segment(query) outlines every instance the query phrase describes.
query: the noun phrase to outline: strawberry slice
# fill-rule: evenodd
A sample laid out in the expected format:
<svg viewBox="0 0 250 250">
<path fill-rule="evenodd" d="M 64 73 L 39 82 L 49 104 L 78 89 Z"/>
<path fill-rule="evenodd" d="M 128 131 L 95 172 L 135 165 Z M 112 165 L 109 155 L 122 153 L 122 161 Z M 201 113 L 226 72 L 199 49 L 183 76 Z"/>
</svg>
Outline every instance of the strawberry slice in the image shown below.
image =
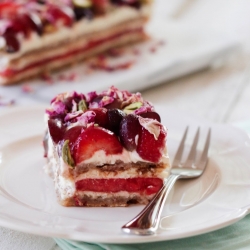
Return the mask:
<svg viewBox="0 0 250 250">
<path fill-rule="evenodd" d="M 166 144 L 166 132 L 162 126 L 160 128 L 160 133 L 156 141 L 155 136 L 152 134 L 147 130 L 143 127 L 142 126 L 139 135 L 137 148 L 136 150 L 139 155 L 145 160 L 156 163 L 159 162 Z"/>
<path fill-rule="evenodd" d="M 75 144 L 74 151 L 74 157 L 76 164 L 80 163 L 83 161 L 92 157 L 96 151 L 103 150 L 105 151 L 106 155 L 117 154 L 123 153 L 122 152 L 123 148 L 118 139 L 111 131 L 105 129 L 100 127 L 96 127 L 92 126 L 84 130 L 79 136 Z"/>
</svg>

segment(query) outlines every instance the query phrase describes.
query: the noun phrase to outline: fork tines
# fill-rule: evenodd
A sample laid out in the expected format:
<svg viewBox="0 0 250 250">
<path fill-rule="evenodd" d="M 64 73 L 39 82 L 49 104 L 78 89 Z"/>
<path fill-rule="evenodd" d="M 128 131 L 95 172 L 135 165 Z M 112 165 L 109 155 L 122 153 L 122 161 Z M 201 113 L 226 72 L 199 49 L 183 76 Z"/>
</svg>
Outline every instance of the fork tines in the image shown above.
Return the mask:
<svg viewBox="0 0 250 250">
<path fill-rule="evenodd" d="M 199 126 L 198 128 L 195 135 L 190 151 L 186 160 L 184 164 L 182 166 L 181 160 L 183 153 L 186 139 L 188 132 L 189 127 L 187 126 L 186 128 L 180 144 L 176 153 L 175 158 L 174 156 L 173 166 L 177 166 L 188 167 L 193 165 L 195 161 L 197 150 L 196 150 L 199 139 L 200 130 Z M 199 160 L 197 166 L 199 166 L 199 168 L 204 168 L 207 162 L 208 156 L 208 152 L 210 143 L 211 133 L 211 128 L 209 128 L 207 135 L 205 144 Z"/>
</svg>

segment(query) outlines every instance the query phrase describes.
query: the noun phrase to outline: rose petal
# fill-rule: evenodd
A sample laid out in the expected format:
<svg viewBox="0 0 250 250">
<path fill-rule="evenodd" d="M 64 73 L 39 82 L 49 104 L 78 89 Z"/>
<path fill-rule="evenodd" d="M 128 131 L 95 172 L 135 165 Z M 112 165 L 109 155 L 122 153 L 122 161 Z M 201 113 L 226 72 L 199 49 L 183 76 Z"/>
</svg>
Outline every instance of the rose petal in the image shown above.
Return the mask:
<svg viewBox="0 0 250 250">
<path fill-rule="evenodd" d="M 90 102 L 95 98 L 99 96 L 97 95 L 96 91 L 91 92 L 87 93 L 86 97 L 86 101 L 89 102 Z"/>
<path fill-rule="evenodd" d="M 99 103 L 100 106 L 103 107 L 113 102 L 114 100 L 114 98 L 113 97 L 105 96 L 104 96 Z"/>
<path fill-rule="evenodd" d="M 94 119 L 96 115 L 95 112 L 91 111 L 86 111 L 88 112 L 83 113 L 81 116 L 77 117 L 77 124 L 84 126 L 87 126 L 88 123 L 94 122 Z"/>
<path fill-rule="evenodd" d="M 76 117 L 81 115 L 82 113 L 83 115 L 83 111 L 81 110 L 77 111 L 76 111 L 72 113 L 68 113 L 64 119 L 65 123 L 66 122 Z"/>
<path fill-rule="evenodd" d="M 162 125 L 157 121 L 153 119 L 145 118 L 139 116 L 138 120 L 139 120 L 140 125 L 146 129 L 147 131 L 153 135 L 154 135 L 155 140 L 158 140 L 159 134 L 160 136 L 161 127 Z"/>
<path fill-rule="evenodd" d="M 76 112 L 77 110 L 77 104 L 73 98 L 72 103 L 72 112 Z"/>
<path fill-rule="evenodd" d="M 54 111 L 58 114 L 60 114 L 64 113 L 65 109 L 65 104 L 61 101 L 56 101 L 52 103 L 51 106 Z"/>
</svg>

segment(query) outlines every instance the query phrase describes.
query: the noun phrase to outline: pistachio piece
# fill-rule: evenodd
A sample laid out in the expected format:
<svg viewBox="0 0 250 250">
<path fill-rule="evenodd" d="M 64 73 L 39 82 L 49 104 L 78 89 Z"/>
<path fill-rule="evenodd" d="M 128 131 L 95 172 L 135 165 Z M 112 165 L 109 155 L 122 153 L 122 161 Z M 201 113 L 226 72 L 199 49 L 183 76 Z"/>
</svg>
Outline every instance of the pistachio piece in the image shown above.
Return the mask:
<svg viewBox="0 0 250 250">
<path fill-rule="evenodd" d="M 87 111 L 88 108 L 87 107 L 86 101 L 85 100 L 81 100 L 78 104 L 78 110 L 82 110 L 83 112 Z"/>
<path fill-rule="evenodd" d="M 71 155 L 70 149 L 69 146 L 69 140 L 68 140 L 64 141 L 64 143 L 62 149 L 62 157 L 64 162 L 68 164 L 71 168 L 74 168 L 75 165 L 74 160 Z"/>
<path fill-rule="evenodd" d="M 131 113 L 142 106 L 142 103 L 140 102 L 135 102 L 125 107 L 123 110 L 126 114 L 130 114 Z"/>
<path fill-rule="evenodd" d="M 92 1 L 90 0 L 73 0 L 73 3 L 75 7 L 86 8 L 90 8 L 92 5 Z"/>
</svg>

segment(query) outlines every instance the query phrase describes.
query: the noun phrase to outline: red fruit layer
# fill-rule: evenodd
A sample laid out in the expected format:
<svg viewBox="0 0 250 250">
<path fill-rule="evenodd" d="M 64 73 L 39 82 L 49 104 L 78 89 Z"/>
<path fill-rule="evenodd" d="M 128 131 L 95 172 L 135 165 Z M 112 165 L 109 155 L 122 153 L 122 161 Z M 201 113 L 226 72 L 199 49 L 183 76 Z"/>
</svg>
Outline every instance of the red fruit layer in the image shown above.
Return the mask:
<svg viewBox="0 0 250 250">
<path fill-rule="evenodd" d="M 18 70 L 9 68 L 1 72 L 0 71 L 0 76 L 5 77 L 12 77 L 18 74 L 18 73 L 22 73 L 33 68 L 38 67 L 51 62 L 63 60 L 78 54 L 80 53 L 84 53 L 101 45 L 105 43 L 107 43 L 120 37 L 126 34 L 137 33 L 143 33 L 143 29 L 141 28 L 137 28 L 139 29 L 126 30 L 122 32 L 113 35 L 105 38 L 103 39 L 99 39 L 91 41 L 86 45 L 80 48 L 73 50 L 70 51 L 64 54 L 44 59 L 38 61 Z"/>
<path fill-rule="evenodd" d="M 110 131 L 100 127 L 90 127 L 86 129 L 79 135 L 79 136 L 74 146 L 74 151 L 73 153 L 76 164 L 80 163 L 83 161 L 92 157 L 96 151 L 102 150 L 105 151 L 106 155 L 110 155 L 123 153 L 122 152 L 123 148 L 118 139 L 116 135 L 115 135 Z"/>
<path fill-rule="evenodd" d="M 76 182 L 76 189 L 79 191 L 85 191 L 102 192 L 113 193 L 121 191 L 143 193 L 147 195 L 156 194 L 154 193 L 158 192 L 163 185 L 163 183 L 162 179 L 156 178 L 131 178 L 127 179 L 119 178 L 114 178 L 112 179 L 84 179 Z"/>
</svg>

